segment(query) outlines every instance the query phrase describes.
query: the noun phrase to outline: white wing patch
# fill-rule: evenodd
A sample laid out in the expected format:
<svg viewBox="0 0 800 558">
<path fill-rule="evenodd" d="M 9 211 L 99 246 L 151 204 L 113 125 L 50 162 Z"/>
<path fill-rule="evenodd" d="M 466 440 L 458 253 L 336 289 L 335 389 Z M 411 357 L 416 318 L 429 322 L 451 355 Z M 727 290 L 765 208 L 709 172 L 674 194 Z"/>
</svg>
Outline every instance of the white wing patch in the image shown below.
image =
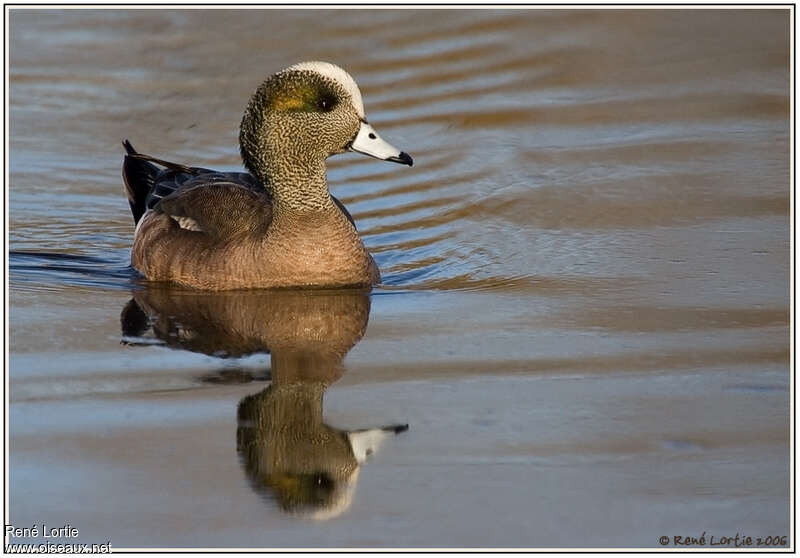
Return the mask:
<svg viewBox="0 0 800 558">
<path fill-rule="evenodd" d="M 359 89 L 355 81 L 352 76 L 340 67 L 327 62 L 315 61 L 309 61 L 296 64 L 288 68 L 284 71 L 297 70 L 304 70 L 313 71 L 331 79 L 340 84 L 350 95 L 355 109 L 358 115 L 361 119 L 365 119 L 365 112 L 362 97 Z"/>
<path fill-rule="evenodd" d="M 203 232 L 203 230 L 195 220 L 189 217 L 181 216 L 171 216 L 178 224 L 181 228 L 186 230 L 199 232 Z"/>
</svg>

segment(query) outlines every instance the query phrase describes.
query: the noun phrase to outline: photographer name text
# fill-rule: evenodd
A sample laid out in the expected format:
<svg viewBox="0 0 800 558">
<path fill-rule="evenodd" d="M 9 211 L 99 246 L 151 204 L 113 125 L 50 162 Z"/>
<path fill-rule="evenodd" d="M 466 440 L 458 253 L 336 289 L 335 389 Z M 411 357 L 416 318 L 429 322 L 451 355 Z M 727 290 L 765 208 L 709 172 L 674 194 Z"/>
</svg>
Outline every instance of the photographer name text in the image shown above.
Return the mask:
<svg viewBox="0 0 800 558">
<path fill-rule="evenodd" d="M 40 525 L 35 524 L 30 527 L 17 527 L 13 525 L 5 525 L 5 537 L 18 538 L 75 538 L 79 536 L 79 530 L 68 524 L 58 527 L 51 527 L 43 523 Z"/>
<path fill-rule="evenodd" d="M 726 536 L 712 535 L 708 536 L 704 531 L 699 537 L 693 536 L 668 536 L 664 535 L 659 538 L 659 543 L 663 546 L 671 545 L 676 547 L 687 546 L 720 546 L 737 548 L 746 547 L 757 547 L 786 546 L 787 542 L 788 536 L 768 536 L 764 537 L 752 536 L 745 536 L 738 533 L 731 536 Z"/>
</svg>

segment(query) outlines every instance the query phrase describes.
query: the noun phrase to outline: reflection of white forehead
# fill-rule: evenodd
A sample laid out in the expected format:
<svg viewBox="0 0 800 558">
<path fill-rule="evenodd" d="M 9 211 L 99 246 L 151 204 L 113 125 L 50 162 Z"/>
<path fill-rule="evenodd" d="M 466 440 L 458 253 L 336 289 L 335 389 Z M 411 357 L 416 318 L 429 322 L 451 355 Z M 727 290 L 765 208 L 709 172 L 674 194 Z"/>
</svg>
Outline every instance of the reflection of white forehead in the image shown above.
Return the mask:
<svg viewBox="0 0 800 558">
<path fill-rule="evenodd" d="M 352 99 L 354 107 L 359 117 L 363 119 L 365 115 L 363 103 L 360 91 L 354 79 L 343 69 L 333 64 L 319 61 L 310 61 L 296 64 L 286 69 L 288 70 L 304 70 L 313 71 L 337 82 L 349 93 Z"/>
</svg>

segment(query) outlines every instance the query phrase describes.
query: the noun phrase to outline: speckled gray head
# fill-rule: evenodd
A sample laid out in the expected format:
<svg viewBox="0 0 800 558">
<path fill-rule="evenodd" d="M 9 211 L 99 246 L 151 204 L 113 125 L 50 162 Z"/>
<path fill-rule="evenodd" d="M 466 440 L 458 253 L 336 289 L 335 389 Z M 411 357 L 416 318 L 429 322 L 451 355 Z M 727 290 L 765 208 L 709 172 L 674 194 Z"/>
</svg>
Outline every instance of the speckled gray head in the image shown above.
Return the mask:
<svg viewBox="0 0 800 558">
<path fill-rule="evenodd" d="M 251 99 L 243 118 L 240 136 L 240 146 L 243 160 L 248 169 L 257 176 L 274 175 L 276 170 L 306 166 L 319 166 L 328 156 L 349 151 L 355 151 L 380 159 L 410 165 L 414 164 L 411 157 L 382 139 L 367 121 L 360 91 L 353 78 L 342 68 L 326 62 L 313 61 L 296 64 L 271 76 L 258 89 Z"/>
</svg>

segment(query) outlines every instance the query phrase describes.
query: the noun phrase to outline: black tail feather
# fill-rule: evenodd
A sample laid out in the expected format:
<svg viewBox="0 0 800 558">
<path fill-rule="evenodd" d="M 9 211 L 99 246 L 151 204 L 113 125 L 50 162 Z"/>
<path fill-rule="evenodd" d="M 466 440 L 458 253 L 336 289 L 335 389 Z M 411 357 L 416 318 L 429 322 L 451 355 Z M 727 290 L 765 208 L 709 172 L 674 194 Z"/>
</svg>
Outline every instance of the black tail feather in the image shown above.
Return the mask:
<svg viewBox="0 0 800 558">
<path fill-rule="evenodd" d="M 137 154 L 137 153 L 132 145 L 129 140 L 125 139 L 122 143 L 128 155 L 133 155 Z"/>
<path fill-rule="evenodd" d="M 123 170 L 122 174 L 126 192 L 135 223 L 139 221 L 146 210 L 146 199 L 154 184 L 155 178 L 159 171 L 158 167 L 139 156 L 130 142 L 126 139 L 122 143 L 126 151 L 126 155 L 123 164 Z"/>
</svg>

